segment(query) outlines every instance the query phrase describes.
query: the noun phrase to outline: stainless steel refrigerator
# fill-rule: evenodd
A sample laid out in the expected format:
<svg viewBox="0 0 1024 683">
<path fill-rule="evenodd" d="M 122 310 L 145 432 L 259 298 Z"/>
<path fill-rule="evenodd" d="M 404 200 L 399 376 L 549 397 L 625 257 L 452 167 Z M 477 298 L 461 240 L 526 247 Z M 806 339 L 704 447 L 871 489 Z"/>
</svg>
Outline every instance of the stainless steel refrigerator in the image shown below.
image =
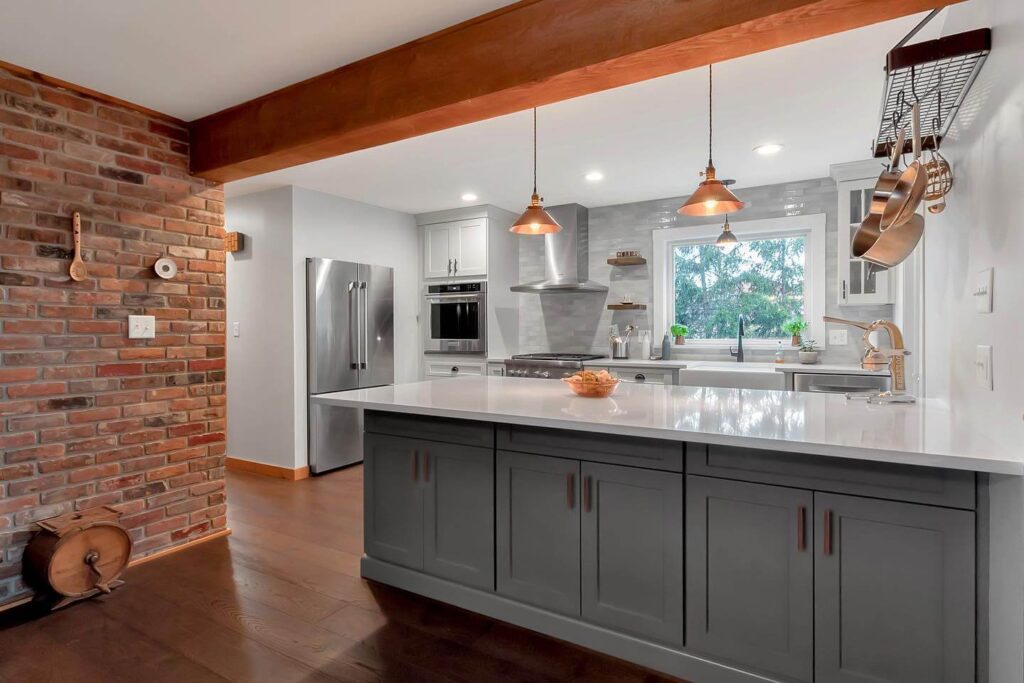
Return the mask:
<svg viewBox="0 0 1024 683">
<path fill-rule="evenodd" d="M 318 258 L 307 258 L 306 262 L 307 274 L 307 295 L 308 391 L 310 398 L 319 394 L 392 384 L 394 380 L 393 268 Z M 362 428 L 362 410 L 321 405 L 308 400 L 308 456 L 311 473 L 317 474 L 362 461 L 363 457 Z"/>
</svg>

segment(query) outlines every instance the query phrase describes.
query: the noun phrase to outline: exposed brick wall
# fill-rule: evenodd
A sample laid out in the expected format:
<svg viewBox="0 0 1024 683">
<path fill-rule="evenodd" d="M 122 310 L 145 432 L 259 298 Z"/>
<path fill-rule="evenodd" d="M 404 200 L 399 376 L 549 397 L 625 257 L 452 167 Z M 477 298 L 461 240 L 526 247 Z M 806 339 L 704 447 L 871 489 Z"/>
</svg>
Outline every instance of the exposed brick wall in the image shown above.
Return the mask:
<svg viewBox="0 0 1024 683">
<path fill-rule="evenodd" d="M 139 556 L 215 532 L 226 524 L 223 480 L 225 415 L 223 196 L 221 188 L 189 176 L 187 132 L 173 123 L 28 80 L 0 68 L 0 426 L 0 605 L 29 590 L 21 581 L 21 555 L 35 521 L 74 509 L 110 504 L 122 510 Z M 80 283 L 70 281 L 71 213 L 81 211 L 88 279 Z M 156 315 L 158 336 L 150 340 L 127 340 L 128 314 Z M 163 255 L 176 259 L 180 273 L 170 282 L 155 277 L 152 264 Z"/>
</svg>

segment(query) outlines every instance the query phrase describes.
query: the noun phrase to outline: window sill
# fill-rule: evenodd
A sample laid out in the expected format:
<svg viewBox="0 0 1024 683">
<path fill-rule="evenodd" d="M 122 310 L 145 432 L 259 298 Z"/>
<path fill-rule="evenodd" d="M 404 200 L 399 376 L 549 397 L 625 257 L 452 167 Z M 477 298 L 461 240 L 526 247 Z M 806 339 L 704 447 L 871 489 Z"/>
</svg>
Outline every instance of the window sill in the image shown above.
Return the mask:
<svg viewBox="0 0 1024 683">
<path fill-rule="evenodd" d="M 679 351 L 689 348 L 698 349 L 722 349 L 735 348 L 737 344 L 736 340 L 690 340 L 688 339 L 684 345 L 678 346 L 673 344 L 673 349 Z M 797 348 L 792 346 L 789 338 L 784 339 L 762 340 L 749 340 L 745 338 L 743 342 L 744 349 L 772 350 L 776 350 L 781 341 L 783 349 Z"/>
</svg>

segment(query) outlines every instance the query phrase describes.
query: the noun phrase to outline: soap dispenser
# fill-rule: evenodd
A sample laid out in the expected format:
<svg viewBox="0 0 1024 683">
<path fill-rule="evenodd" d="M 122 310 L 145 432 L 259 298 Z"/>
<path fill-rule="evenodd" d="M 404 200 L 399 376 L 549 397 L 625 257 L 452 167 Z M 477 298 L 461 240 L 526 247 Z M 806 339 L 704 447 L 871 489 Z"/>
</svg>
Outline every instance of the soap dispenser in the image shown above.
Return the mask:
<svg viewBox="0 0 1024 683">
<path fill-rule="evenodd" d="M 662 360 L 671 360 L 672 346 L 672 340 L 670 336 L 670 332 L 666 331 L 663 339 L 661 348 L 662 354 Z"/>
</svg>

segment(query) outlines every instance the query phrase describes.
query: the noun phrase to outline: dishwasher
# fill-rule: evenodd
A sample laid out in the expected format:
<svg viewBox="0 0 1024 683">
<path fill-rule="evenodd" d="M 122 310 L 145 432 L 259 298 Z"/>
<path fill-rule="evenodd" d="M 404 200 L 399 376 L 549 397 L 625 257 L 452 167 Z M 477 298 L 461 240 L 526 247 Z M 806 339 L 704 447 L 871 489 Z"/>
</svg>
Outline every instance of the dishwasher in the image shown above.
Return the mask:
<svg viewBox="0 0 1024 683">
<path fill-rule="evenodd" d="M 794 373 L 793 390 L 799 392 L 824 393 L 863 394 L 877 394 L 890 390 L 890 375 L 854 375 L 814 373 Z"/>
</svg>

